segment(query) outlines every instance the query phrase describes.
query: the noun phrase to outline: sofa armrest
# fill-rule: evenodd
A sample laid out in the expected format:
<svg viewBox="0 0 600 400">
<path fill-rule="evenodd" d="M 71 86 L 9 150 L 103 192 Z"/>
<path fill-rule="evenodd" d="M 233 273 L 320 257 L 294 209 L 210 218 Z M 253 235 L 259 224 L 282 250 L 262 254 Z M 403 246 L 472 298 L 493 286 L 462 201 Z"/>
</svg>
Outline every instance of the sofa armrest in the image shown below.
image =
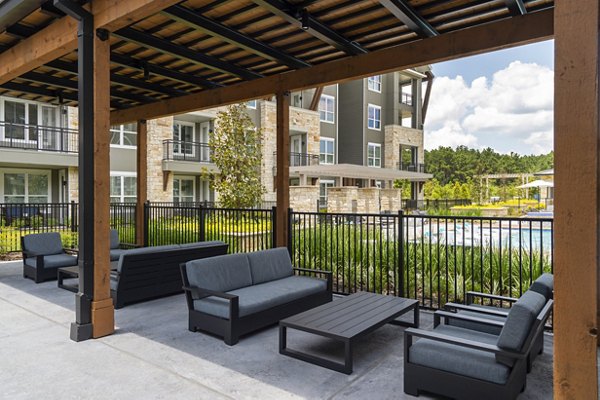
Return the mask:
<svg viewBox="0 0 600 400">
<path fill-rule="evenodd" d="M 324 275 L 327 280 L 327 289 L 330 293 L 332 290 L 332 272 L 330 271 L 318 270 L 314 269 L 302 268 L 298 268 L 294 267 L 292 271 L 304 272 L 313 273 L 319 275 Z"/>
<path fill-rule="evenodd" d="M 471 291 L 466 292 L 466 304 L 472 304 L 475 298 L 486 299 L 492 300 L 505 301 L 511 303 L 515 302 L 519 299 L 510 297 L 504 296 L 495 295 L 486 293 Z"/>
<path fill-rule="evenodd" d="M 44 255 L 36 255 L 36 268 L 39 269 L 44 267 Z"/>
<path fill-rule="evenodd" d="M 504 326 L 504 322 L 497 321 L 484 318 L 480 318 L 472 316 L 464 315 L 464 314 L 438 310 L 434 314 L 434 327 L 437 327 L 439 325 L 442 318 L 447 321 L 447 320 L 452 319 L 470 322 L 496 327 L 502 328 Z"/>
<path fill-rule="evenodd" d="M 456 303 L 449 302 L 445 304 L 444 308 L 451 311 L 454 310 L 461 310 L 475 312 L 482 314 L 491 315 L 502 317 L 507 317 L 509 310 L 507 309 L 503 309 L 499 308 L 496 310 L 489 309 L 477 307 L 471 305 L 467 305 Z"/>
<path fill-rule="evenodd" d="M 193 299 L 196 300 L 212 296 L 222 298 L 229 301 L 229 310 L 230 320 L 237 319 L 239 315 L 239 296 L 224 292 L 215 291 L 207 289 L 197 287 L 189 286 L 183 286 L 183 290 L 190 293 Z"/>
<path fill-rule="evenodd" d="M 405 359 L 408 360 L 408 349 L 412 344 L 412 337 L 422 338 L 458 346 L 487 352 L 513 359 L 523 359 L 528 355 L 525 353 L 520 353 L 508 351 L 500 348 L 498 346 L 475 341 L 442 334 L 432 331 L 428 331 L 420 329 L 408 328 L 404 332 L 405 350 Z"/>
<path fill-rule="evenodd" d="M 37 257 L 37 254 L 33 252 L 23 249 L 21 251 L 24 257 L 24 258 Z"/>
</svg>

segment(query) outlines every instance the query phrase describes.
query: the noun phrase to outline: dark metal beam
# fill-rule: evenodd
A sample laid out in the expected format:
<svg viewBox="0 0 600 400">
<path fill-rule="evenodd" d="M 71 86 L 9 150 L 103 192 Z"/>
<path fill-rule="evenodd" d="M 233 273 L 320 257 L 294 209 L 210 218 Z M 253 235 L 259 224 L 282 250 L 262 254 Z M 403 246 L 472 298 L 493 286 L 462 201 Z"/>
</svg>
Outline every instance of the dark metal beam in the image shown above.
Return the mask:
<svg viewBox="0 0 600 400">
<path fill-rule="evenodd" d="M 268 59 L 276 61 L 295 69 L 298 69 L 311 66 L 310 64 L 283 52 L 269 45 L 259 41 L 234 29 L 228 27 L 203 16 L 196 12 L 187 8 L 178 5 L 170 7 L 163 12 L 169 17 L 208 34 L 219 38 L 225 41 Z"/>
<path fill-rule="evenodd" d="M 438 35 L 439 33 L 422 17 L 404 0 L 380 0 L 381 4 L 398 19 L 405 24 L 408 28 L 422 37 L 433 37 Z"/>
<path fill-rule="evenodd" d="M 306 32 L 341 51 L 351 55 L 363 54 L 367 52 L 360 44 L 350 41 L 332 29 L 320 22 L 312 16 L 304 9 L 299 9 L 284 0 L 251 0 L 255 3 L 268 10 L 274 14 L 284 19 L 289 23 L 301 29 L 306 28 Z M 306 21 L 303 23 L 303 18 Z"/>
<path fill-rule="evenodd" d="M 5 31 L 7 27 L 15 24 L 40 7 L 46 0 L 29 0 L 25 1 L 21 0 L 5 0 L 0 3 L 0 33 Z"/>
<path fill-rule="evenodd" d="M 113 33 L 113 35 L 149 48 L 200 64 L 212 69 L 248 80 L 256 79 L 262 77 L 262 75 L 225 61 L 201 53 L 192 49 L 178 45 L 172 42 L 141 31 L 130 28 L 125 28 Z"/>
<path fill-rule="evenodd" d="M 20 23 L 16 23 L 6 28 L 6 33 L 14 37 L 21 39 L 27 38 L 27 37 L 31 36 L 40 29 L 30 27 Z"/>
<path fill-rule="evenodd" d="M 512 15 L 516 16 L 519 15 L 523 15 L 527 13 L 527 10 L 523 1 L 524 0 L 504 0 L 506 5 L 509 9 Z"/>
</svg>

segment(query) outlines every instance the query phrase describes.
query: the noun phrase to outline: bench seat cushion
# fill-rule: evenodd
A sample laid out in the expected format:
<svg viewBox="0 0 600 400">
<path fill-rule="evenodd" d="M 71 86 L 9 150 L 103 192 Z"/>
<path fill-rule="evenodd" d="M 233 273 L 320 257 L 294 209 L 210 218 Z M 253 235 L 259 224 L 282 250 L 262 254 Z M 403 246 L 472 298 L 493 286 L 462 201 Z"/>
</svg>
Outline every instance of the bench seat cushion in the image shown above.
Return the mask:
<svg viewBox="0 0 600 400">
<path fill-rule="evenodd" d="M 44 268 L 55 268 L 73 266 L 77 266 L 77 257 L 66 254 L 57 254 L 53 255 L 44 256 Z M 25 264 L 35 268 L 37 264 L 37 257 L 29 258 L 25 259 Z"/>
<path fill-rule="evenodd" d="M 239 296 L 239 316 L 243 317 L 314 294 L 327 291 L 327 280 L 301 276 L 292 276 L 286 278 L 246 287 L 231 291 L 228 293 Z M 213 297 L 209 297 L 198 300 L 194 300 L 194 309 L 211 315 L 227 319 L 229 318 L 229 302 L 224 299 Z"/>
<path fill-rule="evenodd" d="M 426 339 L 419 339 L 409 348 L 409 363 L 420 365 L 498 384 L 505 384 L 510 374 L 510 367 L 497 362 L 493 353 L 472 349 Z M 440 325 L 433 331 L 437 333 L 490 344 L 496 344 L 498 337 L 486 333 L 444 325 Z"/>
<path fill-rule="evenodd" d="M 253 284 L 258 284 L 293 276 L 293 270 L 291 260 L 287 248 L 280 247 L 272 249 L 248 253 L 247 256 L 249 261 Z"/>
</svg>

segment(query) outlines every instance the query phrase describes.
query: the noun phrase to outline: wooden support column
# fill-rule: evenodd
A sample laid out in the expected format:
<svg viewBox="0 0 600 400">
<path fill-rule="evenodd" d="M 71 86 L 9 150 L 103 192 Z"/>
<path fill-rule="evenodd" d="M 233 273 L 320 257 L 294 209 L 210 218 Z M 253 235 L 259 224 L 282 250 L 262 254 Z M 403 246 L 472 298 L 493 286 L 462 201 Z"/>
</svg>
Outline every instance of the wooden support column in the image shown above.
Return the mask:
<svg viewBox="0 0 600 400">
<path fill-rule="evenodd" d="M 105 35 L 97 32 L 94 36 L 94 126 L 93 134 L 94 140 L 94 155 L 93 159 L 94 179 L 94 240 L 95 244 L 94 257 L 94 281 L 93 300 L 91 306 L 91 315 L 94 339 L 114 333 L 114 308 L 110 292 L 110 258 L 109 254 L 110 244 L 110 160 L 109 156 L 110 144 L 110 45 L 107 31 Z"/>
<path fill-rule="evenodd" d="M 144 205 L 147 200 L 147 120 L 137 120 L 137 151 L 136 155 L 137 175 L 137 189 L 136 212 L 136 244 L 140 246 L 144 245 L 145 230 L 144 217 Z"/>
<path fill-rule="evenodd" d="M 600 182 L 599 77 L 599 32 L 600 2 L 596 0 L 555 0 L 555 84 L 554 113 L 555 189 L 554 251 L 555 294 L 554 315 L 554 399 L 598 399 L 597 350 L 599 241 L 600 237 L 600 209 L 599 186 Z"/>
<path fill-rule="evenodd" d="M 277 197 L 276 220 L 276 246 L 287 246 L 289 228 L 288 223 L 289 193 L 289 116 L 290 96 L 289 92 L 277 93 L 277 114 L 276 121 L 277 125 L 276 154 L 276 169 L 277 173 L 276 180 Z"/>
</svg>

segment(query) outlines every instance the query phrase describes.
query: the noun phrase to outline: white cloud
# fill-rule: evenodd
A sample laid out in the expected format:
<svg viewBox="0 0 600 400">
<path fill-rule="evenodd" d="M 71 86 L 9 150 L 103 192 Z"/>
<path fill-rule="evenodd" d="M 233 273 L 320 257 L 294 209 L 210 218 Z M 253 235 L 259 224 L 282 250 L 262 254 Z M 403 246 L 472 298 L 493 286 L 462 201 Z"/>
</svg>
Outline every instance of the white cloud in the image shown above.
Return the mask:
<svg viewBox="0 0 600 400">
<path fill-rule="evenodd" d="M 532 63 L 528 64 L 515 61 L 504 69 L 496 72 L 490 81 L 484 77 L 476 78 L 469 86 L 460 75 L 456 78 L 438 77 L 434 82 L 425 127 L 425 144 L 428 149 L 447 146 L 465 145 L 478 148 L 491 147 L 500 152 L 515 151 L 522 154 L 540 153 L 550 151 L 552 147 L 553 117 L 553 71 L 546 67 Z"/>
</svg>

